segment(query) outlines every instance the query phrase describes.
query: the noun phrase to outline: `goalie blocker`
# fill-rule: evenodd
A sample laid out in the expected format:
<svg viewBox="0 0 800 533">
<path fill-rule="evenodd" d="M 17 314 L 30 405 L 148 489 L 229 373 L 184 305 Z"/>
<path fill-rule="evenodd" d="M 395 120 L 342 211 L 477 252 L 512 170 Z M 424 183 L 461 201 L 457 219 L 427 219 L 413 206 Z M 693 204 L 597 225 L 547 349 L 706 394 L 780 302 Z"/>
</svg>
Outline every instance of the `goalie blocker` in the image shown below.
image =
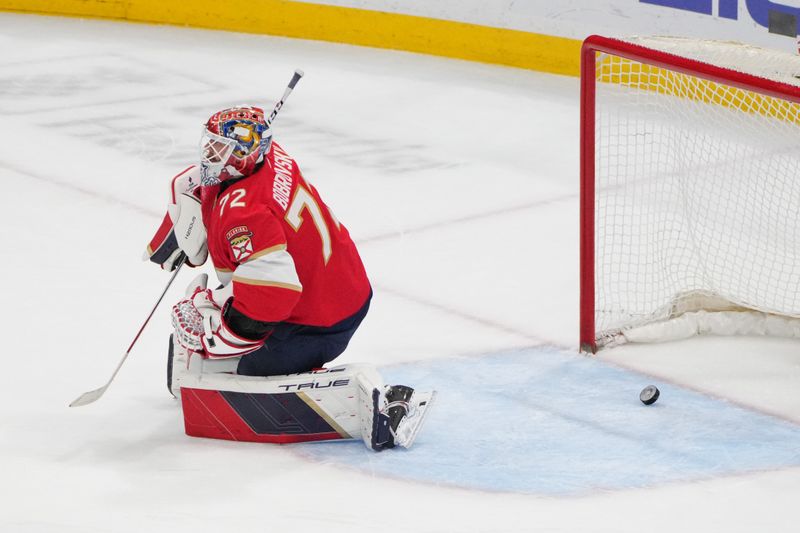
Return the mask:
<svg viewBox="0 0 800 533">
<path fill-rule="evenodd" d="M 171 341 L 168 371 L 168 388 L 182 403 L 186 434 L 191 436 L 250 442 L 285 443 L 348 439 L 361 439 L 367 447 L 377 451 L 398 446 L 409 448 L 415 440 L 435 396 L 435 392 L 420 392 L 404 385 L 386 386 L 374 366 L 363 364 L 344 365 L 297 374 L 267 377 L 235 375 L 238 358 L 208 359 L 188 352 Z"/>
</svg>

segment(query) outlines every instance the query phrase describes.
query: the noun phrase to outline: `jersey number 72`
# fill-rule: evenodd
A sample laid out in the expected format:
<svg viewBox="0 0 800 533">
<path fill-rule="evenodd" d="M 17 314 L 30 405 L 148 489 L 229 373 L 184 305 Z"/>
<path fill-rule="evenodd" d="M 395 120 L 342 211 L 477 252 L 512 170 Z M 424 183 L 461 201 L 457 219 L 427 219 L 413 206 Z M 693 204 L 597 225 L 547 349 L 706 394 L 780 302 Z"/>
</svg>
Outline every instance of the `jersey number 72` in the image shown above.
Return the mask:
<svg viewBox="0 0 800 533">
<path fill-rule="evenodd" d="M 295 231 L 299 230 L 304 221 L 302 214 L 303 210 L 307 210 L 310 214 L 313 222 L 320 236 L 322 243 L 322 251 L 324 262 L 327 265 L 332 253 L 331 234 L 322 212 L 322 209 L 313 196 L 305 187 L 299 185 L 285 215 L 285 220 Z M 338 229 L 340 224 L 329 210 L 330 215 Z"/>
</svg>

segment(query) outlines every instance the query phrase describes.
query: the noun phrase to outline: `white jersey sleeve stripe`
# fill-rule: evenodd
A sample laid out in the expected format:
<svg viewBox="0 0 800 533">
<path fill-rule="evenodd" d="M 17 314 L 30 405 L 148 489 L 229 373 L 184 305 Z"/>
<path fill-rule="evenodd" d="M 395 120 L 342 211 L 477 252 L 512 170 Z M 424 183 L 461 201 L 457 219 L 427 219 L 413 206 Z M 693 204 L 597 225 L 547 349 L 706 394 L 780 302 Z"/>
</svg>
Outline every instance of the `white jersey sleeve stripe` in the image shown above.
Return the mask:
<svg viewBox="0 0 800 533">
<path fill-rule="evenodd" d="M 293 258 L 283 246 L 278 249 L 265 250 L 255 258 L 251 258 L 245 263 L 238 265 L 233 274 L 233 281 L 252 285 L 273 286 L 299 291 L 303 290 L 297 274 Z"/>
<path fill-rule="evenodd" d="M 246 285 L 264 286 L 282 288 L 300 292 L 302 291 L 302 286 L 298 285 L 282 283 L 278 282 L 256 280 L 234 276 L 233 281 L 237 283 L 248 284 Z"/>
</svg>

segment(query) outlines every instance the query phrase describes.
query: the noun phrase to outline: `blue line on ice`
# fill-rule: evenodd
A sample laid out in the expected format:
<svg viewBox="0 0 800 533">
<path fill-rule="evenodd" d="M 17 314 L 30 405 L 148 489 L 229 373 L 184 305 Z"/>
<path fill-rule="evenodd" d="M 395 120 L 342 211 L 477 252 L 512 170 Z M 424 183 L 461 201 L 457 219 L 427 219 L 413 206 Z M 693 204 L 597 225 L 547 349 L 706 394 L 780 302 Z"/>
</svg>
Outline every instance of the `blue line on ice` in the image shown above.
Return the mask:
<svg viewBox="0 0 800 533">
<path fill-rule="evenodd" d="M 301 444 L 298 451 L 312 459 L 363 470 L 367 474 L 475 489 L 559 496 L 584 494 L 597 490 L 629 489 L 738 473 L 800 465 L 800 426 L 677 387 L 657 382 L 662 394 L 657 403 L 648 407 L 640 403 L 638 393 L 650 380 L 645 377 L 595 360 L 551 348 L 539 348 L 475 358 L 453 358 L 382 368 L 386 382 L 408 384 L 420 390 L 438 389 L 438 399 L 413 449 L 371 453 L 359 441 Z"/>
</svg>

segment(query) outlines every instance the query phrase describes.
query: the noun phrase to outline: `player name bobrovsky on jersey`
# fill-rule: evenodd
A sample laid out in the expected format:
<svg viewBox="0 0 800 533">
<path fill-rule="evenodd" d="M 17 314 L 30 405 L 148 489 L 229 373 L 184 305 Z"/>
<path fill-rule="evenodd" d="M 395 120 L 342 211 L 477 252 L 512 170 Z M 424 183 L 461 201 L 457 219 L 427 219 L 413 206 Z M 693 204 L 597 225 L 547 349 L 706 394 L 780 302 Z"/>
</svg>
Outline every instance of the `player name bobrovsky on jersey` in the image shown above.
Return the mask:
<svg viewBox="0 0 800 533">
<path fill-rule="evenodd" d="M 292 177 L 292 159 L 281 149 L 275 144 L 273 144 L 275 167 L 275 176 L 273 184 L 273 198 L 285 211 L 288 207 L 293 182 Z"/>
</svg>

